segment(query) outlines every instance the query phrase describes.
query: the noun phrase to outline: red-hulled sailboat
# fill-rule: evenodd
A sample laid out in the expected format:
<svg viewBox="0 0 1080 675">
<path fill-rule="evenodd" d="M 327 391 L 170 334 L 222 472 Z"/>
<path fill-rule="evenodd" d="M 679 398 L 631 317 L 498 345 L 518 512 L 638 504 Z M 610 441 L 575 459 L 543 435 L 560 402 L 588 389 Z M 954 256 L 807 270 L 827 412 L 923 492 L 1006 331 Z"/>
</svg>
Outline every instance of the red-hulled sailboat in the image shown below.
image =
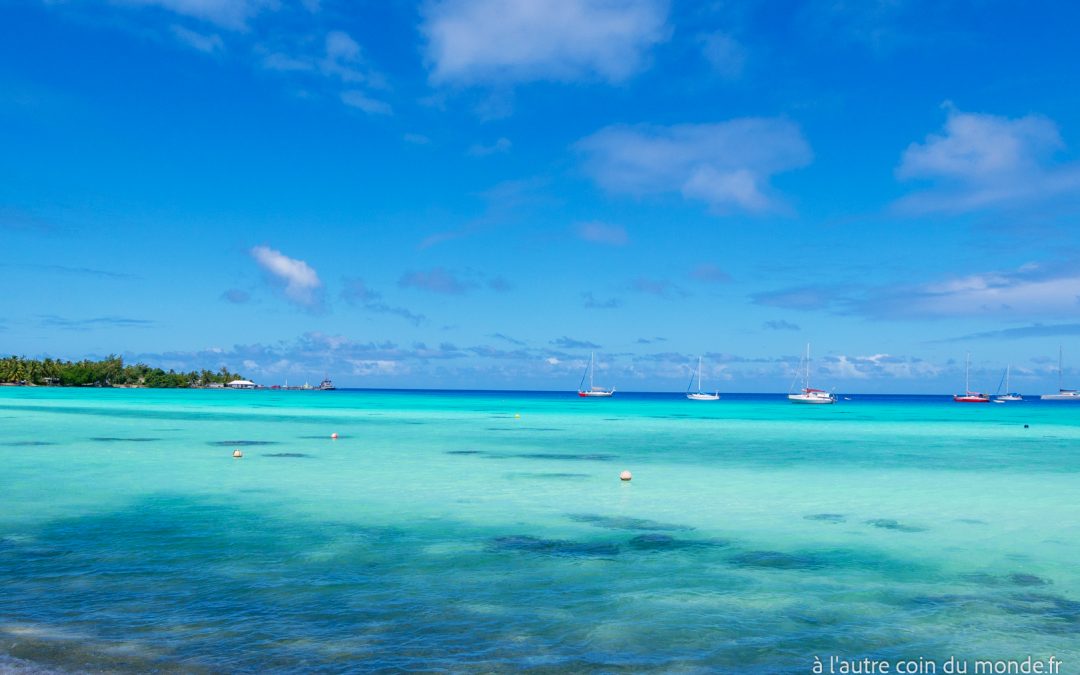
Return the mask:
<svg viewBox="0 0 1080 675">
<path fill-rule="evenodd" d="M 970 363 L 970 353 L 966 354 L 965 369 L 965 394 L 957 394 L 953 396 L 954 402 L 969 403 L 986 403 L 990 402 L 990 395 L 971 391 L 969 379 Z"/>
</svg>

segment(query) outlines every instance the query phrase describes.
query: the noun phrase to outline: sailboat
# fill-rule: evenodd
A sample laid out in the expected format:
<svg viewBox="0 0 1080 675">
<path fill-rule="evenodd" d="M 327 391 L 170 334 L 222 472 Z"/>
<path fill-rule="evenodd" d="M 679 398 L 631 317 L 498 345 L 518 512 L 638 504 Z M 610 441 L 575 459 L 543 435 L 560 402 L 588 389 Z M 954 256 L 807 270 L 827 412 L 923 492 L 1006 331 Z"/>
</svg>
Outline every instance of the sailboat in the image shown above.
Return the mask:
<svg viewBox="0 0 1080 675">
<path fill-rule="evenodd" d="M 1062 366 L 1063 360 L 1062 349 L 1059 344 L 1059 370 L 1058 368 L 1059 392 L 1056 394 L 1048 394 L 1040 396 L 1041 400 L 1056 401 L 1080 401 L 1080 391 L 1061 388 L 1063 370 Z"/>
<path fill-rule="evenodd" d="M 973 392 L 970 389 L 969 377 L 970 365 L 970 353 L 967 353 L 965 363 L 965 394 L 957 394 L 953 396 L 954 402 L 969 403 L 985 403 L 990 401 L 989 395 L 981 393 Z"/>
<path fill-rule="evenodd" d="M 810 346 L 808 342 L 807 346 L 805 360 L 805 366 L 804 385 L 801 393 L 787 395 L 790 402 L 804 404 L 831 404 L 836 402 L 836 397 L 832 394 L 823 390 L 811 388 L 809 383 L 810 369 Z"/>
<path fill-rule="evenodd" d="M 720 395 L 716 392 L 711 394 L 702 391 L 701 378 L 701 368 L 702 360 L 699 355 L 698 367 L 696 377 L 698 385 L 697 392 L 691 392 L 689 388 L 693 385 L 694 379 L 693 376 L 687 390 L 686 397 L 691 400 L 702 401 L 715 401 L 720 399 Z"/>
<path fill-rule="evenodd" d="M 1011 365 L 1008 365 L 1004 375 L 1005 394 L 995 397 L 993 401 L 998 402 L 1023 401 L 1023 397 L 1019 394 L 1014 392 L 1010 392 L 1010 383 L 1009 385 Z"/>
<path fill-rule="evenodd" d="M 581 397 L 608 397 L 612 396 L 615 390 L 614 388 L 607 389 L 598 386 L 594 386 L 593 381 L 595 358 L 594 353 L 591 353 L 589 365 L 585 372 L 579 385 L 578 395 Z M 587 376 L 589 383 L 589 389 L 584 389 L 584 383 Z"/>
</svg>

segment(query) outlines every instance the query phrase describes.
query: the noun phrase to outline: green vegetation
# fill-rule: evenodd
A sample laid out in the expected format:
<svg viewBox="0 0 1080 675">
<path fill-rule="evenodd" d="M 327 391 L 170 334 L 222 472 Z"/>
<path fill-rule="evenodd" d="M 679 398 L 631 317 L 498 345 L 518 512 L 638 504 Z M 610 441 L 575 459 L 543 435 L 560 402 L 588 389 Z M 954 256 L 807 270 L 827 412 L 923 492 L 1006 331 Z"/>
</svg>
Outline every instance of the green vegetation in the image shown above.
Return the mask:
<svg viewBox="0 0 1080 675">
<path fill-rule="evenodd" d="M 121 357 L 112 355 L 100 361 L 83 360 L 76 362 L 49 359 L 39 360 L 13 356 L 0 359 L 0 383 L 15 383 L 37 385 L 82 386 L 142 386 L 156 388 L 180 388 L 208 386 L 213 383 L 223 384 L 235 379 L 243 379 L 239 374 L 231 373 L 223 366 L 217 373 L 207 370 L 178 373 L 173 370 L 166 371 L 143 364 L 125 365 Z"/>
</svg>

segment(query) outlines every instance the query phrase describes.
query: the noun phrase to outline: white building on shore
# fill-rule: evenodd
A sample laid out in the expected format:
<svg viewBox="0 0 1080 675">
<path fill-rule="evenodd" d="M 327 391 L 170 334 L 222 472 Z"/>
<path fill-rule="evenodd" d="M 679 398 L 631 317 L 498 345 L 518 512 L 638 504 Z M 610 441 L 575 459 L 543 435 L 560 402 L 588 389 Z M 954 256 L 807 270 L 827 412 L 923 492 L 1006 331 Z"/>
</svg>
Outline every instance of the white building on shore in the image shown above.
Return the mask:
<svg viewBox="0 0 1080 675">
<path fill-rule="evenodd" d="M 255 383 L 249 380 L 237 379 L 239 380 L 234 380 L 227 383 L 227 387 L 234 389 L 255 389 L 256 387 Z"/>
</svg>

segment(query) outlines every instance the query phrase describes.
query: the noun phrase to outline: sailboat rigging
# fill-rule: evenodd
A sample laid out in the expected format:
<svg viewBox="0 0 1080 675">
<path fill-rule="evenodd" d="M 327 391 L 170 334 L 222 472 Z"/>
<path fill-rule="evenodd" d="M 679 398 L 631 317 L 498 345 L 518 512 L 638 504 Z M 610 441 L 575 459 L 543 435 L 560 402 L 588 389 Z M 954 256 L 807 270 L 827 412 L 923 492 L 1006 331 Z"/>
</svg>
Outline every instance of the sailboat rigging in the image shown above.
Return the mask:
<svg viewBox="0 0 1080 675">
<path fill-rule="evenodd" d="M 693 375 L 687 389 L 686 397 L 691 400 L 702 401 L 714 401 L 719 400 L 720 396 L 718 392 L 710 394 L 702 391 L 701 376 L 701 371 L 702 359 L 699 355 L 698 366 L 696 376 L 698 387 L 696 392 L 691 392 L 690 390 L 694 382 L 694 377 Z"/>
<path fill-rule="evenodd" d="M 993 401 L 998 402 L 1023 401 L 1023 397 L 1018 393 L 1012 392 L 1010 389 L 1010 378 L 1011 364 L 1008 364 L 1004 376 L 1004 394 L 995 397 Z M 1001 389 L 1000 382 L 999 384 L 999 392 Z"/>
<path fill-rule="evenodd" d="M 804 381 L 801 393 L 791 394 L 787 395 L 790 402 L 804 404 L 832 404 L 836 402 L 836 397 L 831 393 L 824 390 L 811 388 L 810 385 L 810 344 L 808 343 L 806 348 Z"/>
<path fill-rule="evenodd" d="M 579 385 L 578 394 L 581 397 L 608 397 L 612 396 L 615 390 L 614 388 L 607 389 L 603 387 L 595 386 L 593 380 L 594 376 L 595 354 L 591 352 L 589 365 L 586 370 Z M 586 377 L 589 379 L 589 387 L 585 390 L 584 385 Z"/>
<path fill-rule="evenodd" d="M 1062 388 L 1063 380 L 1063 353 L 1062 348 L 1059 344 L 1059 359 L 1058 378 L 1059 390 L 1057 394 L 1047 394 L 1040 396 L 1041 400 L 1058 401 L 1080 401 L 1080 391 Z"/>
<path fill-rule="evenodd" d="M 989 395 L 971 391 L 969 378 L 970 368 L 970 353 L 967 353 L 965 360 L 965 394 L 957 394 L 953 396 L 954 402 L 969 403 L 985 403 L 990 401 Z"/>
</svg>

